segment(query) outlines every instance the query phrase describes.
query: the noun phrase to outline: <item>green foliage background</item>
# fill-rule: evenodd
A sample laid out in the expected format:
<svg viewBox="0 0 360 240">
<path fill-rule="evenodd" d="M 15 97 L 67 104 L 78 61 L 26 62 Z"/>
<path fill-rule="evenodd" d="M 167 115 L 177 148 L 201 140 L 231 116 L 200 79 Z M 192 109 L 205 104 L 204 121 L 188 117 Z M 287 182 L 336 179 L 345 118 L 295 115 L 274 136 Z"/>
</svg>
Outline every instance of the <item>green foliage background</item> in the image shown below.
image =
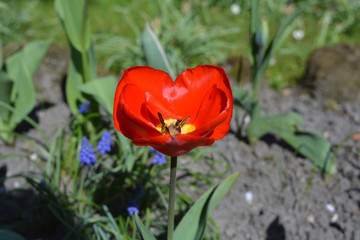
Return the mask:
<svg viewBox="0 0 360 240">
<path fill-rule="evenodd" d="M 249 27 L 249 1 L 221 0 L 198 1 L 192 0 L 185 1 L 175 0 L 141 0 L 125 1 L 103 0 L 89 0 L 89 18 L 92 32 L 95 41 L 97 62 L 103 69 L 118 73 L 131 66 L 145 63 L 140 40 L 141 32 L 145 23 L 151 21 L 169 58 L 170 63 L 177 73 L 183 71 L 184 66 L 191 67 L 201 64 L 220 64 L 234 57 L 241 55 L 247 57 L 249 53 L 248 31 Z M 360 21 L 359 23 L 360 2 L 356 0 L 314 0 L 297 0 L 290 4 L 283 0 L 277 1 L 271 0 L 262 2 L 260 13 L 261 17 L 269 22 L 270 33 L 272 37 L 284 17 L 292 11 L 294 7 L 304 8 L 305 12 L 291 25 L 284 37 L 282 46 L 275 56 L 267 73 L 268 80 L 271 86 L 281 88 L 295 84 L 301 78 L 305 65 L 306 59 L 310 52 L 317 47 L 342 42 L 356 44 L 360 36 Z M 34 39 L 51 40 L 56 44 L 66 46 L 67 42 L 53 7 L 53 0 L 10 0 L 0 2 L 0 36 L 5 44 L 23 44 Z M 302 29 L 305 33 L 304 39 L 296 40 L 292 38 L 291 34 L 294 29 Z M 229 10 L 232 3 L 237 3 L 241 8 L 240 14 L 235 15 Z"/>
</svg>

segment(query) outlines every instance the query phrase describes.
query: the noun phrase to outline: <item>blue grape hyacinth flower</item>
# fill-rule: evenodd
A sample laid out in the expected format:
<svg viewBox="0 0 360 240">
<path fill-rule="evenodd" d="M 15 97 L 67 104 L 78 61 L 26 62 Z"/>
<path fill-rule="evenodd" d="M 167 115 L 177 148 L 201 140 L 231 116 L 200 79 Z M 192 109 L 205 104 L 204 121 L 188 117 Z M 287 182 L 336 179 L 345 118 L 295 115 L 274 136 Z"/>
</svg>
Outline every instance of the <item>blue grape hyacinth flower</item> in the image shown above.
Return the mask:
<svg viewBox="0 0 360 240">
<path fill-rule="evenodd" d="M 127 210 L 130 216 L 131 216 L 136 213 L 139 213 L 139 207 L 137 203 L 134 200 L 130 200 L 128 204 L 127 205 Z"/>
<path fill-rule="evenodd" d="M 150 147 L 150 149 L 155 155 L 152 161 L 153 164 L 166 164 L 167 162 L 165 154 L 161 153 L 152 147 Z"/>
<path fill-rule="evenodd" d="M 95 151 L 94 150 L 89 141 L 86 137 L 83 137 L 81 143 L 80 153 L 79 160 L 81 164 L 83 164 L 91 166 L 95 165 L 96 161 Z"/>
<path fill-rule="evenodd" d="M 111 134 L 107 131 L 105 131 L 102 136 L 98 143 L 97 148 L 101 155 L 103 155 L 107 152 L 110 152 L 111 148 Z"/>
<path fill-rule="evenodd" d="M 79 113 L 84 114 L 88 113 L 89 112 L 90 102 L 91 101 L 87 100 L 85 102 L 79 105 Z"/>
</svg>

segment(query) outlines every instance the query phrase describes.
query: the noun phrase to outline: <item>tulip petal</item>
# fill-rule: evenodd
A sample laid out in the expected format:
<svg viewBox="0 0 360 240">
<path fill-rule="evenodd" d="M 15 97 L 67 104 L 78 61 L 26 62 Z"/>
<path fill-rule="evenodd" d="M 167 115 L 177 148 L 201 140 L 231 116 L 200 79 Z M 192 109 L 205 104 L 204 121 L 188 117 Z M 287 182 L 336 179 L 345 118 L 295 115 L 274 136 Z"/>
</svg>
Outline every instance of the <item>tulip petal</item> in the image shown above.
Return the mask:
<svg viewBox="0 0 360 240">
<path fill-rule="evenodd" d="M 213 136 L 213 131 L 222 125 L 223 122 L 225 121 L 228 114 L 227 109 L 229 108 L 227 98 L 224 92 L 220 89 L 219 89 L 214 85 L 209 91 L 207 95 L 204 98 L 201 104 L 197 115 L 193 123 L 197 127 L 195 131 L 190 134 L 196 135 L 205 136 L 211 137 L 217 139 L 221 138 L 226 135 L 229 130 L 229 124 L 225 125 L 225 129 L 221 133 L 223 134 L 215 134 L 218 136 Z"/>
<path fill-rule="evenodd" d="M 130 84 L 125 86 L 120 97 L 120 105 L 122 109 L 118 113 L 122 119 L 126 119 L 127 125 L 122 125 L 126 121 L 121 121 L 120 128 L 122 133 L 126 136 L 130 138 L 149 137 L 155 136 L 161 134 L 156 129 L 154 123 L 145 118 L 142 113 L 143 106 L 145 105 L 146 99 L 146 94 L 134 84 Z"/>
<path fill-rule="evenodd" d="M 122 93 L 125 86 L 130 84 L 134 84 L 145 92 L 149 92 L 165 105 L 165 106 L 169 104 L 168 100 L 164 98 L 163 91 L 164 88 L 168 88 L 173 86 L 173 83 L 170 77 L 167 73 L 160 70 L 156 70 L 150 67 L 142 66 L 137 66 L 128 69 L 124 71 L 123 75 L 117 87 L 115 94 L 114 102 L 113 117 L 114 125 L 117 130 L 121 132 L 120 127 L 120 122 L 118 117 L 122 114 L 118 112 L 121 111 L 122 107 L 120 104 L 120 97 Z M 121 124 L 124 124 L 122 120 Z"/>
<path fill-rule="evenodd" d="M 213 144 L 213 142 L 225 136 L 229 130 L 233 104 L 232 94 L 229 81 L 224 70 L 215 66 L 206 65 L 204 66 L 199 66 L 193 69 L 188 69 L 173 82 L 168 74 L 165 72 L 148 67 L 134 67 L 125 71 L 118 85 L 115 96 L 114 111 L 114 126 L 127 137 L 131 139 L 134 144 L 141 145 L 151 146 L 163 153 L 170 156 L 177 156 L 186 153 L 198 146 L 207 146 Z M 170 119 L 183 120 L 190 117 L 187 123 L 195 128 L 196 130 L 173 135 L 167 134 L 162 134 L 159 129 L 160 122 L 159 112 L 165 121 Z"/>
<path fill-rule="evenodd" d="M 185 70 L 182 74 L 178 76 L 174 84 L 178 93 L 175 97 L 172 98 L 172 104 L 174 108 L 174 112 L 184 117 L 190 116 L 193 118 L 197 115 L 201 104 L 204 98 L 209 92 L 214 85 L 218 88 L 224 91 L 225 95 L 229 98 L 231 98 L 231 108 L 232 106 L 232 94 L 228 78 L 224 70 L 215 66 L 205 65 L 203 66 L 198 66 L 193 69 L 189 69 Z"/>
<path fill-rule="evenodd" d="M 165 99 L 164 89 L 167 89 L 173 87 L 173 82 L 170 77 L 166 72 L 159 70 L 154 69 L 150 67 L 142 66 L 144 67 L 134 67 L 129 69 L 125 71 L 121 81 L 125 80 L 125 84 L 134 84 L 136 85 L 145 92 L 148 92 L 155 96 L 159 99 Z"/>
<path fill-rule="evenodd" d="M 191 135 L 189 134 L 179 134 L 174 136 L 166 135 L 148 138 L 141 138 L 132 140 L 133 144 L 141 146 L 151 146 L 160 152 L 166 155 L 171 156 L 178 156 L 186 153 L 199 146 L 209 146 L 214 143 L 214 139 Z"/>
</svg>

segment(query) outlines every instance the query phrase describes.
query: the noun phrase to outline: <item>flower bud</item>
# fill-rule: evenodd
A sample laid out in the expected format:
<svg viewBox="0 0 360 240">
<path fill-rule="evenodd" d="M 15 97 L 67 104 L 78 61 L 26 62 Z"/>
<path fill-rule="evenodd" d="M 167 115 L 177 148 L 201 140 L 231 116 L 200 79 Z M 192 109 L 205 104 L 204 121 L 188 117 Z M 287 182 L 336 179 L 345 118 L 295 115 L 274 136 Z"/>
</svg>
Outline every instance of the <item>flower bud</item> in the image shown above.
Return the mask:
<svg viewBox="0 0 360 240">
<path fill-rule="evenodd" d="M 266 20 L 261 20 L 258 31 L 256 33 L 256 44 L 260 47 L 265 47 L 269 39 L 269 29 L 268 24 Z"/>
</svg>

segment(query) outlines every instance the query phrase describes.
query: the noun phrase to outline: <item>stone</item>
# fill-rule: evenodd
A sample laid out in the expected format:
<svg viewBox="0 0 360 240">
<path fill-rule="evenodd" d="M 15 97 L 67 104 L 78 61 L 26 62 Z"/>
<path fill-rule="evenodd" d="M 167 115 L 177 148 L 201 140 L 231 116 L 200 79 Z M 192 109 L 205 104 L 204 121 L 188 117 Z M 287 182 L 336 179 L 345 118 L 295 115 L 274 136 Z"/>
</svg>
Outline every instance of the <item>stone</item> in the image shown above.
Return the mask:
<svg viewBox="0 0 360 240">
<path fill-rule="evenodd" d="M 360 100 L 360 96 L 358 93 L 360 90 L 360 46 L 352 46 L 344 44 L 338 44 L 336 45 L 317 49 L 311 53 L 307 61 L 307 65 L 305 73 L 300 83 L 304 87 L 310 91 L 310 93 L 320 99 L 327 101 L 332 100 L 342 104 L 345 103 L 355 103 Z"/>
</svg>

